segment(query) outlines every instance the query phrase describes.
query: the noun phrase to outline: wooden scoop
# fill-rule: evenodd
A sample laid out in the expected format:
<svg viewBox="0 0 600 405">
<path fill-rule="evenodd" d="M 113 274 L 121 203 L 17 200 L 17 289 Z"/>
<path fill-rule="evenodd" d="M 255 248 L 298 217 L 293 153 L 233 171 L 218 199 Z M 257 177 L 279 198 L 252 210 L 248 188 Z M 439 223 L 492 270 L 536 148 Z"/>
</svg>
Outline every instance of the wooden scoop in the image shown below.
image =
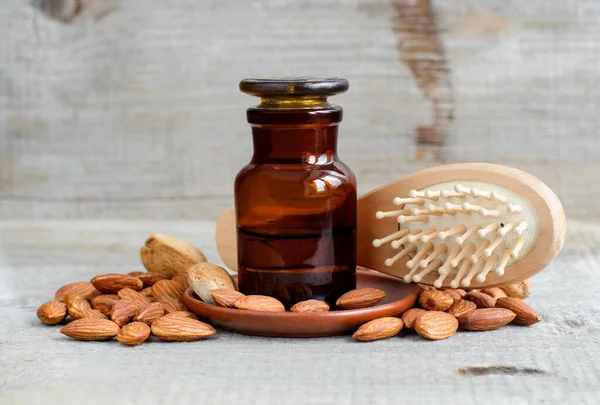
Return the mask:
<svg viewBox="0 0 600 405">
<path fill-rule="evenodd" d="M 415 281 L 438 287 L 456 287 L 480 288 L 506 285 L 526 279 L 546 267 L 562 248 L 566 230 L 566 221 L 560 200 L 546 185 L 532 175 L 510 167 L 483 163 L 467 163 L 434 167 L 414 173 L 377 189 L 359 198 L 358 203 L 357 242 L 357 264 L 402 278 L 407 282 Z M 218 250 L 224 264 L 237 271 L 236 225 L 234 207 L 222 214 L 217 224 L 216 237 Z"/>
</svg>

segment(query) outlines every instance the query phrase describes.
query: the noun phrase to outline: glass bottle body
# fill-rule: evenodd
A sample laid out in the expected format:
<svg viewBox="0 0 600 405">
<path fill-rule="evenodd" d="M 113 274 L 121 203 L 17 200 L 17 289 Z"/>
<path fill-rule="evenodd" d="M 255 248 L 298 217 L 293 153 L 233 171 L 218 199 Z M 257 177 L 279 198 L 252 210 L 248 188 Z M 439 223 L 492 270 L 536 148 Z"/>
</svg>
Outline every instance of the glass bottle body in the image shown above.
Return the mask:
<svg viewBox="0 0 600 405">
<path fill-rule="evenodd" d="M 356 181 L 351 169 L 339 160 L 336 152 L 338 123 L 341 119 L 341 107 L 330 107 L 317 111 L 295 110 L 280 111 L 255 109 L 248 109 L 248 119 L 252 126 L 254 153 L 252 161 L 240 171 L 235 182 L 236 215 L 237 219 L 239 288 L 242 293 L 273 296 L 289 307 L 298 302 L 314 298 L 334 304 L 338 296 L 356 287 Z"/>
</svg>

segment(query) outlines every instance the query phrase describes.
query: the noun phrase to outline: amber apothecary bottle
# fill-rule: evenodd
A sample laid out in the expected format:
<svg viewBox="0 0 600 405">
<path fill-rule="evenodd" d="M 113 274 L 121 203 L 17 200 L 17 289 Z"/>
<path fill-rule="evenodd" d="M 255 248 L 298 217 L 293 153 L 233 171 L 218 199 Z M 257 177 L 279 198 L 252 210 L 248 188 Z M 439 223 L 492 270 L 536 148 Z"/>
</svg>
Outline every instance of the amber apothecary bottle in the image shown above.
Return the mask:
<svg viewBox="0 0 600 405">
<path fill-rule="evenodd" d="M 342 78 L 319 79 L 243 79 L 240 84 L 241 92 L 262 98 L 260 104 L 247 110 L 247 119 L 252 128 L 254 152 L 251 160 L 238 174 L 235 181 L 239 288 L 244 294 L 258 294 L 276 297 L 288 307 L 297 302 L 313 298 L 334 303 L 338 296 L 356 287 L 356 181 L 352 170 L 338 159 L 337 150 L 338 126 L 342 119 L 342 107 L 328 103 L 327 97 L 348 90 L 348 82 Z"/>
</svg>

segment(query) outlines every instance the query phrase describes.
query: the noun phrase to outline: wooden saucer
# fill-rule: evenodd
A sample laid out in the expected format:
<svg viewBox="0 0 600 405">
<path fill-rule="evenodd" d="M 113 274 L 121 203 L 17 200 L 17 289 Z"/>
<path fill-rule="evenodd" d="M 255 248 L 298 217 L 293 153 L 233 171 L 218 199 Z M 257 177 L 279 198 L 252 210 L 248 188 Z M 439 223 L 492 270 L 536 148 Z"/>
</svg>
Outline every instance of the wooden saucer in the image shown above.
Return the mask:
<svg viewBox="0 0 600 405">
<path fill-rule="evenodd" d="M 279 313 L 260 312 L 226 308 L 207 304 L 199 300 L 191 288 L 187 290 L 183 296 L 183 301 L 188 308 L 202 319 L 213 325 L 233 332 L 250 335 L 276 337 L 318 337 L 342 335 L 352 333 L 361 325 L 371 320 L 382 317 L 399 315 L 413 306 L 420 292 L 420 288 L 414 284 L 407 284 L 397 278 L 371 270 L 357 269 L 357 288 L 366 287 L 374 287 L 386 291 L 386 297 L 376 306 L 367 308 L 350 310 L 334 310 L 329 312 L 313 313 L 295 313 L 291 312 Z"/>
</svg>

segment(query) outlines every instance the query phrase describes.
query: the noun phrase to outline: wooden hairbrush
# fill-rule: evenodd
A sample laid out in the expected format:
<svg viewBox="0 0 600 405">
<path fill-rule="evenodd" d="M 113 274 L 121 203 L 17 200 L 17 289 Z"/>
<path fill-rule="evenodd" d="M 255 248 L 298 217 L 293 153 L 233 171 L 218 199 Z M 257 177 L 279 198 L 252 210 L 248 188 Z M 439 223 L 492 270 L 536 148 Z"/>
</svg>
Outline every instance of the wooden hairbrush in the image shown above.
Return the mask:
<svg viewBox="0 0 600 405">
<path fill-rule="evenodd" d="M 546 267 L 558 253 L 563 245 L 566 229 L 566 222 L 562 206 L 556 195 L 543 183 L 532 175 L 516 169 L 500 165 L 480 163 L 466 163 L 434 167 L 417 172 L 388 184 L 361 197 L 358 201 L 357 264 L 402 278 L 407 282 L 413 281 L 438 287 L 453 287 L 479 288 L 506 285 L 526 279 Z M 235 243 L 235 212 L 231 209 L 223 214 L 217 225 L 217 244 L 221 257 L 226 265 L 233 269 L 237 269 L 237 253 Z"/>
</svg>

